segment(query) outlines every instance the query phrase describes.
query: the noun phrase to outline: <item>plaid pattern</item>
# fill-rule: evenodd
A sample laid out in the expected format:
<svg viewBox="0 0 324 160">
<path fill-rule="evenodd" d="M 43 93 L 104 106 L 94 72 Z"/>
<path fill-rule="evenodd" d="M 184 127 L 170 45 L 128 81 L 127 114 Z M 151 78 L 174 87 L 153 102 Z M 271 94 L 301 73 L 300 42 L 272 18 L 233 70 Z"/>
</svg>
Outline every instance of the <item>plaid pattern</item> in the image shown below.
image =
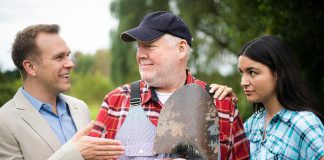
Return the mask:
<svg viewBox="0 0 324 160">
<path fill-rule="evenodd" d="M 323 125 L 319 119 L 311 112 L 306 112 L 302 111 L 300 112 L 288 110 L 284 108 L 274 116 L 269 123 L 267 128 L 265 132 L 266 132 L 267 137 L 263 140 L 264 125 L 265 121 L 266 111 L 264 110 L 258 112 L 253 115 L 244 123 L 244 127 L 248 138 L 250 141 L 250 145 L 251 159 L 293 159 L 291 160 L 300 159 L 305 159 L 309 160 L 318 159 L 322 156 L 324 156 L 324 129 Z"/>
<path fill-rule="evenodd" d="M 220 142 L 221 159 L 249 159 L 249 143 L 244 132 L 242 120 L 241 119 L 237 107 L 232 102 L 230 97 L 228 97 L 221 101 L 215 99 L 214 102 L 218 112 L 219 120 Z M 97 117 L 97 121 L 93 131 L 91 131 L 90 136 L 99 137 L 103 136 L 106 138 L 114 139 L 118 130 L 124 121 L 130 106 L 130 84 L 126 84 L 114 90 L 104 97 L 104 101 Z M 157 126 L 159 114 L 163 106 L 159 101 L 154 89 L 147 86 L 144 81 L 140 81 L 140 90 L 142 103 L 144 110 L 148 116 L 149 120 L 156 126 Z M 187 75 L 186 84 L 195 83 L 205 88 L 206 83 L 194 78 L 188 70 Z"/>
</svg>

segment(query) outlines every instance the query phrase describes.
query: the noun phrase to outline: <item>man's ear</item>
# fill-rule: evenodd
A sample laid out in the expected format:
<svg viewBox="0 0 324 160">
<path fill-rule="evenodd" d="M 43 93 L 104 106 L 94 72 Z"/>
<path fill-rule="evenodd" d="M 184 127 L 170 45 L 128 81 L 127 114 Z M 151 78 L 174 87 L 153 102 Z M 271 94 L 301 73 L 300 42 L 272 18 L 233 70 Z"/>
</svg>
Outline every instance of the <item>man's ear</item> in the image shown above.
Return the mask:
<svg viewBox="0 0 324 160">
<path fill-rule="evenodd" d="M 182 58 L 186 56 L 187 50 L 188 49 L 187 46 L 188 45 L 186 41 L 187 40 L 181 40 L 178 45 L 178 47 L 180 58 Z"/>
<path fill-rule="evenodd" d="M 23 67 L 28 75 L 30 75 L 34 77 L 37 75 L 36 72 L 34 63 L 30 60 L 24 60 L 23 63 Z"/>
</svg>

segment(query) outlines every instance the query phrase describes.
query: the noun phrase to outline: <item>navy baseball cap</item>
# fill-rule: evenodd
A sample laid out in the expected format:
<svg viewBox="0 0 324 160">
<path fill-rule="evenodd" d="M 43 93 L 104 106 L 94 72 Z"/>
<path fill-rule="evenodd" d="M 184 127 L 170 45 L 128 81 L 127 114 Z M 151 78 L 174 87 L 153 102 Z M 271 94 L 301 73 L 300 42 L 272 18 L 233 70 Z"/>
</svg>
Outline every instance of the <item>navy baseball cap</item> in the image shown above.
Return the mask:
<svg viewBox="0 0 324 160">
<path fill-rule="evenodd" d="M 156 40 L 165 34 L 169 34 L 186 40 L 189 45 L 191 46 L 192 42 L 192 37 L 190 33 L 189 29 L 182 19 L 172 13 L 164 11 L 157 11 L 159 12 L 154 12 L 147 15 L 144 18 L 138 26 L 134 28 L 124 32 L 121 35 L 121 39 L 126 42 L 136 41 L 137 40 L 146 42 L 150 42 Z"/>
</svg>

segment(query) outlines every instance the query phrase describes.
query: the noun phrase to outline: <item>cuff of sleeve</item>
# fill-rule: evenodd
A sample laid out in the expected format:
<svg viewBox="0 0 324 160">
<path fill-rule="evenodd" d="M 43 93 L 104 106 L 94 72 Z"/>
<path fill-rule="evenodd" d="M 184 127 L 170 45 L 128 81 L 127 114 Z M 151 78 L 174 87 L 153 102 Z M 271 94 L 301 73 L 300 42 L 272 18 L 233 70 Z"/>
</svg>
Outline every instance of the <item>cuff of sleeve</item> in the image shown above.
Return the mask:
<svg viewBox="0 0 324 160">
<path fill-rule="evenodd" d="M 73 143 L 69 141 L 66 143 L 50 157 L 49 160 L 72 160 L 70 159 L 79 160 L 84 160 L 81 154 L 77 149 Z"/>
</svg>

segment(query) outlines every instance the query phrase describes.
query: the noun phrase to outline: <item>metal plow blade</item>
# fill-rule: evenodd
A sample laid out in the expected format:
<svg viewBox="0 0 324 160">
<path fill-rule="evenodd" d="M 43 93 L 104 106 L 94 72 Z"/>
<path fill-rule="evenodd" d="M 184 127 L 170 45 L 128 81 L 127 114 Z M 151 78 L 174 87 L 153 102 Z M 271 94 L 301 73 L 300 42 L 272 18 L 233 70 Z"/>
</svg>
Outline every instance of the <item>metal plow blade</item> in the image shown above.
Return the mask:
<svg viewBox="0 0 324 160">
<path fill-rule="evenodd" d="M 214 105 L 213 100 L 211 97 L 203 88 L 196 84 L 188 84 L 179 89 L 169 97 L 160 113 L 154 145 L 154 153 L 175 153 L 181 155 L 181 157 L 191 159 L 217 159 L 219 143 L 218 119 L 217 112 Z"/>
</svg>

